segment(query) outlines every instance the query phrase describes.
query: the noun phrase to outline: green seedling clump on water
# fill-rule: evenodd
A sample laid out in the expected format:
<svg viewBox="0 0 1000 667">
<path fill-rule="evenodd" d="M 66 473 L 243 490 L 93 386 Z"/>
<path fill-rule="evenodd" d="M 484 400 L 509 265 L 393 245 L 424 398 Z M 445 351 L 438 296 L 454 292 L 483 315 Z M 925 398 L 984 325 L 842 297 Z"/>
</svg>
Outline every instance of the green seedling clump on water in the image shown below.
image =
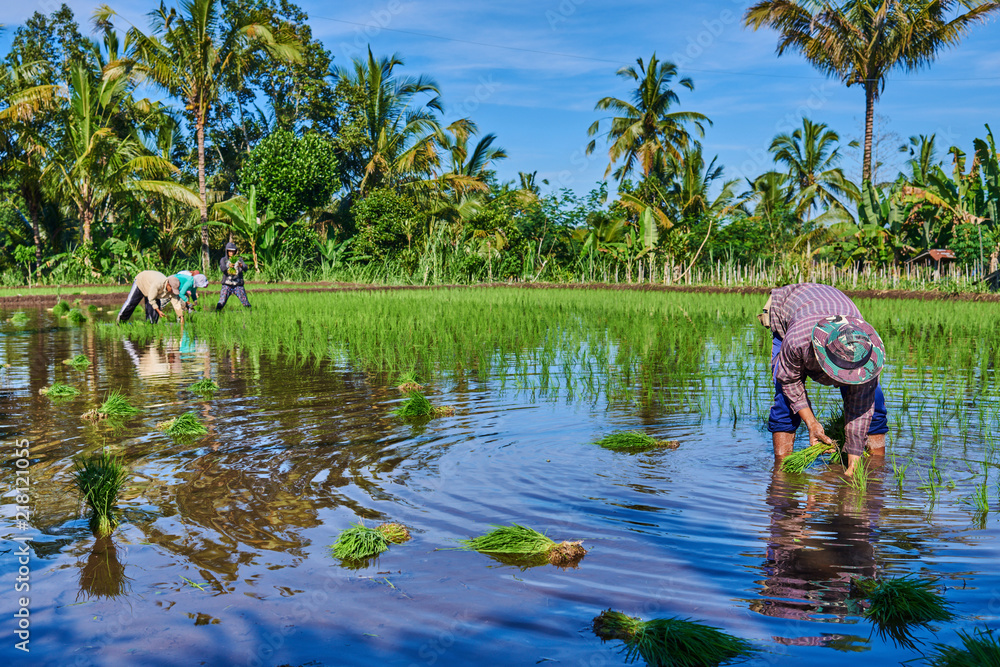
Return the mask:
<svg viewBox="0 0 1000 667">
<path fill-rule="evenodd" d="M 207 377 L 205 377 L 189 386 L 189 390 L 194 393 L 210 397 L 220 388 L 214 381 Z"/>
<path fill-rule="evenodd" d="M 454 408 L 450 406 L 440 407 L 433 406 L 425 396 L 417 391 L 410 391 L 406 402 L 399 408 L 393 411 L 395 415 L 406 418 L 415 417 L 431 417 L 450 414 L 454 414 Z"/>
<path fill-rule="evenodd" d="M 972 634 L 959 630 L 958 634 L 963 644 L 962 648 L 954 647 L 942 644 L 934 644 L 934 653 L 925 658 L 926 663 L 934 667 L 995 667 L 1000 665 L 1000 641 L 993 634 L 993 629 L 976 629 Z"/>
<path fill-rule="evenodd" d="M 409 531 L 405 525 L 395 522 L 388 522 L 376 526 L 375 530 L 381 533 L 389 543 L 396 544 L 400 544 L 410 540 L 411 538 Z"/>
<path fill-rule="evenodd" d="M 782 471 L 790 473 L 801 473 L 811 465 L 823 454 L 829 451 L 837 449 L 835 445 L 819 442 L 804 449 L 792 453 L 786 456 L 782 462 Z"/>
<path fill-rule="evenodd" d="M 656 667 L 713 667 L 735 659 L 749 657 L 754 651 L 750 643 L 711 626 L 677 618 L 654 619 L 646 621 L 607 609 L 593 620 L 593 632 L 603 640 L 622 640 L 625 644 L 624 649 L 626 662 L 633 662 L 640 656 L 648 665 Z"/>
<path fill-rule="evenodd" d="M 173 419 L 157 424 L 156 428 L 161 431 L 172 437 L 180 438 L 200 436 L 208 433 L 207 429 L 200 421 L 197 416 L 193 411 L 189 411 Z"/>
<path fill-rule="evenodd" d="M 374 557 L 389 549 L 390 541 L 382 531 L 359 524 L 355 524 L 343 531 L 332 546 L 334 556 L 342 560 L 355 563 Z"/>
<path fill-rule="evenodd" d="M 679 446 L 679 442 L 674 440 L 658 440 L 647 434 L 637 431 L 628 431 L 606 435 L 595 443 L 609 450 L 617 451 L 638 452 L 662 448 L 675 449 Z"/>
<path fill-rule="evenodd" d="M 82 370 L 88 367 L 91 363 L 88 357 L 83 354 L 78 354 L 71 358 L 63 361 L 64 364 L 72 366 L 78 370 Z"/>
<path fill-rule="evenodd" d="M 878 580 L 870 578 L 859 578 L 852 580 L 852 590 L 855 596 L 867 598 L 869 606 L 863 615 L 873 621 L 882 637 L 889 636 L 898 643 L 913 647 L 908 628 L 912 626 L 922 626 L 934 621 L 947 621 L 954 618 L 950 603 L 934 590 L 935 581 L 907 575 L 902 577 Z"/>
<path fill-rule="evenodd" d="M 419 382 L 415 372 L 413 371 L 408 371 L 397 377 L 394 383 L 400 391 L 408 393 L 422 390 L 424 387 Z"/>
<path fill-rule="evenodd" d="M 77 308 L 72 308 L 67 315 L 67 319 L 74 324 L 81 324 L 86 322 L 87 318 L 81 310 Z"/>
<path fill-rule="evenodd" d="M 17 326 L 24 326 L 29 322 L 29 318 L 27 314 L 22 311 L 17 311 L 10 319 L 11 323 Z"/>
<path fill-rule="evenodd" d="M 62 316 L 67 314 L 71 309 L 70 304 L 64 300 L 61 300 L 53 307 L 52 312 L 57 316 Z"/>
<path fill-rule="evenodd" d="M 140 413 L 139 409 L 131 405 L 125 395 L 117 390 L 113 390 L 107 395 L 105 400 L 101 406 L 84 414 L 83 418 L 93 421 L 97 421 L 107 418 L 124 418 L 133 416 Z"/>
<path fill-rule="evenodd" d="M 128 473 L 120 459 L 105 452 L 78 460 L 74 465 L 75 483 L 91 510 L 91 526 L 96 536 L 101 537 L 109 535 L 118 523 L 115 508 L 120 494 L 124 487 Z"/>
<path fill-rule="evenodd" d="M 510 526 L 498 526 L 492 531 L 482 536 L 460 541 L 461 549 L 472 550 L 490 555 L 507 556 L 513 561 L 522 559 L 531 564 L 541 564 L 545 562 L 562 567 L 575 566 L 587 553 L 579 541 L 557 543 L 546 535 L 524 526 L 514 524 Z"/>
<path fill-rule="evenodd" d="M 40 389 L 39 394 L 53 399 L 66 398 L 70 398 L 79 394 L 79 390 L 69 385 L 56 381 L 51 386 Z"/>
</svg>

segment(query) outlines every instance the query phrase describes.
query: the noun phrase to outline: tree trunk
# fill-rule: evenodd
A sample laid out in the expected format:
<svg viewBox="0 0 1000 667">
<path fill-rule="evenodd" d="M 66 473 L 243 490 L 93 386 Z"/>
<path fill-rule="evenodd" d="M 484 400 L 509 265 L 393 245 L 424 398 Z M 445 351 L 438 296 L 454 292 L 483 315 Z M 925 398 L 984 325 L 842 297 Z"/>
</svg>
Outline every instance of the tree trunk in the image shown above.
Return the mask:
<svg viewBox="0 0 1000 667">
<path fill-rule="evenodd" d="M 196 126 L 198 150 L 198 172 L 201 228 L 202 254 L 202 271 L 207 274 L 209 270 L 209 240 L 207 220 L 207 209 L 205 163 L 204 120 L 204 115 L 199 115 Z"/>
<path fill-rule="evenodd" d="M 877 82 L 869 80 L 864 83 L 866 100 L 865 121 L 865 132 L 863 156 L 863 171 L 862 184 L 870 182 L 872 178 L 872 146 L 874 103 L 877 90 Z"/>
<path fill-rule="evenodd" d="M 36 272 L 40 272 L 42 261 L 42 257 L 40 233 L 39 227 L 40 207 L 38 199 L 34 195 L 34 193 L 28 193 L 25 198 L 29 211 L 35 247 L 36 267 Z"/>
</svg>

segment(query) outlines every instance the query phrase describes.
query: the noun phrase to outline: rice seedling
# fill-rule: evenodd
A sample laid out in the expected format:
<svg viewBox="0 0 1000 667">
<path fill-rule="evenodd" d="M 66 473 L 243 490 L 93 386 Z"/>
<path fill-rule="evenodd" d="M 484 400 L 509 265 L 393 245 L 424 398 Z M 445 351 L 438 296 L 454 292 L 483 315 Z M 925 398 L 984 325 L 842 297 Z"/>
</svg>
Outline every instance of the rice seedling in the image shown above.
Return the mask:
<svg viewBox="0 0 1000 667">
<path fill-rule="evenodd" d="M 203 396 L 209 398 L 220 388 L 213 380 L 206 376 L 189 386 L 189 391 Z"/>
<path fill-rule="evenodd" d="M 99 454 L 88 456 L 77 460 L 74 465 L 74 482 L 91 510 L 91 527 L 97 537 L 109 536 L 119 522 L 115 509 L 119 496 L 125 485 L 128 473 L 121 460 L 105 451 Z"/>
<path fill-rule="evenodd" d="M 74 324 L 81 324 L 86 322 L 87 318 L 81 310 L 77 308 L 72 308 L 66 316 L 69 321 Z"/>
<path fill-rule="evenodd" d="M 891 460 L 894 480 L 899 491 L 902 492 L 907 468 L 912 464 L 912 458 L 899 465 L 894 451 L 891 455 Z"/>
<path fill-rule="evenodd" d="M 566 541 L 558 543 L 545 535 L 525 526 L 514 524 L 510 526 L 499 526 L 485 535 L 465 540 L 460 540 L 461 549 L 472 550 L 498 557 L 502 562 L 505 557 L 510 564 L 534 565 L 548 563 L 563 567 L 576 566 L 587 552 L 582 546 L 580 541 Z"/>
<path fill-rule="evenodd" d="M 934 652 L 924 658 L 927 663 L 933 667 L 1000 667 L 1000 640 L 993 635 L 993 629 L 989 628 L 984 629 L 976 628 L 971 634 L 959 629 L 958 634 L 962 642 L 961 648 L 938 643 L 933 645 Z"/>
<path fill-rule="evenodd" d="M 816 461 L 822 454 L 832 451 L 836 454 L 836 445 L 832 445 L 820 442 L 803 449 L 792 453 L 786 456 L 783 460 L 781 465 L 783 472 L 794 473 L 801 473 Z"/>
<path fill-rule="evenodd" d="M 656 667 L 711 667 L 752 655 L 754 650 L 751 644 L 745 640 L 728 634 L 715 627 L 675 617 L 654 619 L 647 621 L 608 609 L 600 613 L 593 621 L 593 633 L 605 641 L 618 639 L 624 642 L 623 650 L 626 662 L 631 663 L 640 657 L 649 665 Z"/>
<path fill-rule="evenodd" d="M 72 386 L 56 381 L 51 386 L 40 389 L 39 394 L 53 399 L 70 398 L 79 394 L 79 390 Z"/>
<path fill-rule="evenodd" d="M 433 417 L 443 415 L 454 414 L 454 408 L 450 406 L 438 407 L 433 406 L 430 402 L 424 395 L 417 391 L 411 391 L 402 406 L 392 412 L 396 415 L 403 418 L 426 417 Z"/>
<path fill-rule="evenodd" d="M 851 476 L 847 478 L 850 485 L 855 492 L 860 496 L 866 494 L 868 486 L 868 475 L 866 467 L 861 459 L 855 467 Z"/>
<path fill-rule="evenodd" d="M 869 606 L 864 612 L 864 616 L 873 622 L 881 638 L 888 636 L 898 643 L 907 646 L 914 645 L 909 633 L 912 627 L 924 626 L 932 621 L 948 621 L 955 617 L 950 609 L 951 604 L 934 590 L 936 580 L 920 578 L 913 575 L 886 579 L 858 578 L 852 580 L 851 587 L 855 596 L 868 599 Z"/>
<path fill-rule="evenodd" d="M 411 370 L 403 373 L 396 378 L 394 383 L 399 390 L 406 393 L 422 390 L 424 387 L 419 381 L 415 371 Z"/>
<path fill-rule="evenodd" d="M 609 434 L 594 443 L 606 449 L 615 451 L 640 452 L 656 449 L 678 449 L 680 442 L 675 440 L 659 440 L 642 432 L 634 430 Z"/>
<path fill-rule="evenodd" d="M 88 312 L 92 314 L 97 312 L 101 312 L 99 311 L 103 310 L 94 304 L 88 304 L 87 309 Z"/>
<path fill-rule="evenodd" d="M 99 407 L 84 414 L 82 418 L 92 421 L 97 421 L 108 418 L 113 419 L 122 419 L 139 414 L 140 410 L 132 405 L 124 394 L 116 390 L 113 390 L 107 394 L 103 403 Z"/>
<path fill-rule="evenodd" d="M 22 311 L 18 311 L 9 319 L 10 323 L 16 326 L 22 326 L 26 325 L 29 321 L 29 317 L 26 313 Z"/>
<path fill-rule="evenodd" d="M 83 370 L 88 367 L 91 363 L 88 357 L 83 354 L 78 354 L 71 358 L 63 361 L 64 364 L 72 366 L 77 370 Z"/>
<path fill-rule="evenodd" d="M 374 528 L 370 528 L 360 524 L 355 524 L 343 531 L 332 546 L 334 556 L 349 563 L 358 564 L 368 559 L 376 556 L 388 550 L 390 542 L 385 533 Z"/>
<path fill-rule="evenodd" d="M 208 432 L 206 428 L 201 422 L 193 411 L 188 411 L 173 419 L 156 424 L 156 428 L 170 436 L 176 438 L 191 438 L 207 434 Z"/>
<path fill-rule="evenodd" d="M 70 304 L 64 300 L 60 300 L 52 309 L 53 314 L 57 316 L 62 316 L 67 314 L 71 309 Z"/>
<path fill-rule="evenodd" d="M 395 522 L 388 522 L 376 526 L 375 530 L 381 533 L 390 544 L 401 544 L 411 539 L 409 531 L 405 525 Z"/>
</svg>

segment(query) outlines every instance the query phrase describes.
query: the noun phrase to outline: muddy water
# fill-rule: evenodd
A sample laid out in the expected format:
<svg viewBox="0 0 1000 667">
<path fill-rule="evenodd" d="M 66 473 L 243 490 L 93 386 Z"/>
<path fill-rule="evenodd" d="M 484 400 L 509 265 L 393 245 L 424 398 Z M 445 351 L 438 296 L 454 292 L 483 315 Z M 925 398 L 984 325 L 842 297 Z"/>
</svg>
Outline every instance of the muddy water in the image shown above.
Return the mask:
<svg viewBox="0 0 1000 667">
<path fill-rule="evenodd" d="M 889 470 L 877 469 L 863 497 L 849 489 L 835 471 L 818 468 L 801 477 L 773 471 L 768 436 L 759 420 L 767 389 L 739 409 L 698 392 L 745 391 L 746 380 L 730 365 L 707 362 L 718 381 L 707 390 L 697 377 L 672 374 L 670 382 L 689 389 L 691 401 L 646 408 L 589 400 L 543 399 L 499 387 L 499 379 L 442 382 L 427 388 L 432 402 L 456 407 L 456 414 L 410 425 L 388 414 L 401 398 L 397 390 L 344 364 L 304 365 L 213 349 L 200 340 L 147 344 L 98 339 L 88 327 L 71 327 L 40 311 L 27 326 L 0 328 L 0 429 L 3 438 L 4 544 L 0 565 L 4 627 L 0 656 L 25 664 L 439 665 L 444 663 L 623 665 L 618 642 L 603 643 L 591 633 L 591 619 L 608 607 L 645 618 L 676 616 L 701 620 L 752 641 L 760 650 L 755 664 L 888 664 L 918 655 L 878 636 L 848 593 L 851 576 L 913 573 L 939 577 L 960 618 L 916 633 L 917 640 L 955 642 L 955 629 L 996 624 L 1000 598 L 996 516 L 976 517 L 967 503 L 985 444 L 945 426 L 937 463 L 956 484 L 932 501 L 912 471 L 899 491 Z M 459 540 L 516 521 L 560 539 L 581 539 L 590 551 L 576 569 L 509 567 L 480 554 L 449 549 Z M 94 540 L 72 484 L 72 457 L 107 446 L 123 454 L 132 472 L 122 501 L 123 523 L 110 540 Z M 362 569 L 347 569 L 331 556 L 329 546 L 351 522 L 389 519 L 409 525 L 414 538 Z M 682 443 L 678 450 L 634 455 L 609 452 L 588 444 L 610 430 L 638 428 Z M 16 649 L 11 615 L 17 611 L 18 541 L 30 537 L 30 655 Z M 79 419 L 111 389 L 123 389 L 144 411 L 115 432 Z M 30 445 L 31 517 L 25 527 L 15 522 L 15 439 Z M 211 432 L 193 443 L 177 443 L 155 431 L 154 425 L 187 410 L 196 410 Z M 903 419 L 890 437 L 921 467 L 931 457 Z M 37 392 L 56 379 L 84 390 L 77 398 L 54 404 Z M 195 397 L 183 389 L 208 372 L 222 387 L 211 401 Z M 81 373 L 60 362 L 80 352 L 95 362 Z M 759 350 L 755 372 L 767 373 Z"/>
</svg>

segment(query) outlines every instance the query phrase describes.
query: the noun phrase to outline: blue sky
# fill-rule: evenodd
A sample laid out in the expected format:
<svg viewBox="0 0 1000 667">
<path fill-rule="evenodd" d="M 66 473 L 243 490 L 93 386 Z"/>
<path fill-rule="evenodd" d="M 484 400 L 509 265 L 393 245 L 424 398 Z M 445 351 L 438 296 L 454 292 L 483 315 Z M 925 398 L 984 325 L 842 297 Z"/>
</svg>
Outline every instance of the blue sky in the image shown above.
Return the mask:
<svg viewBox="0 0 1000 667">
<path fill-rule="evenodd" d="M 608 159 L 602 144 L 591 157 L 584 154 L 589 124 L 605 114 L 593 111 L 596 100 L 608 95 L 626 97 L 630 89 L 615 71 L 655 52 L 660 59 L 673 60 L 696 83 L 693 93 L 682 89 L 680 108 L 704 113 L 714 122 L 703 139 L 706 156 L 718 155 L 728 178 L 751 177 L 771 168 L 767 147 L 775 134 L 795 128 L 804 114 L 835 129 L 844 141 L 862 138 L 864 92 L 822 77 L 797 55 L 775 56 L 776 33 L 743 29 L 742 17 L 747 1 L 692 2 L 628 0 L 611 3 L 592 0 L 420 1 L 391 0 L 326 2 L 305 0 L 298 2 L 310 16 L 313 32 L 335 56 L 335 64 L 346 66 L 370 44 L 376 56 L 397 53 L 405 60 L 404 73 L 431 75 L 440 84 L 448 120 L 468 115 L 485 132 L 493 132 L 511 157 L 497 166 L 502 179 L 516 179 L 518 171 L 536 171 L 554 187 L 569 187 L 583 194 L 603 178 Z M 894 175 L 905 157 L 896 150 L 910 135 L 936 133 L 943 150 L 954 144 L 971 153 L 971 140 L 985 134 L 984 123 L 1000 128 L 1000 27 L 995 20 L 977 27 L 958 48 L 943 53 L 931 68 L 915 73 L 891 76 L 877 108 L 877 134 L 884 136 L 879 153 L 888 176 Z M 51 0 L 32 3 L 2 3 L 0 22 L 8 27 L 0 42 L 5 50 L 13 28 L 35 11 L 53 11 L 57 5 Z M 108 2 L 123 15 L 145 28 L 144 12 L 154 4 Z M 860 152 L 845 148 L 842 165 L 853 178 L 860 174 Z M 79 21 L 86 24 L 97 2 L 68 0 Z"/>
</svg>

